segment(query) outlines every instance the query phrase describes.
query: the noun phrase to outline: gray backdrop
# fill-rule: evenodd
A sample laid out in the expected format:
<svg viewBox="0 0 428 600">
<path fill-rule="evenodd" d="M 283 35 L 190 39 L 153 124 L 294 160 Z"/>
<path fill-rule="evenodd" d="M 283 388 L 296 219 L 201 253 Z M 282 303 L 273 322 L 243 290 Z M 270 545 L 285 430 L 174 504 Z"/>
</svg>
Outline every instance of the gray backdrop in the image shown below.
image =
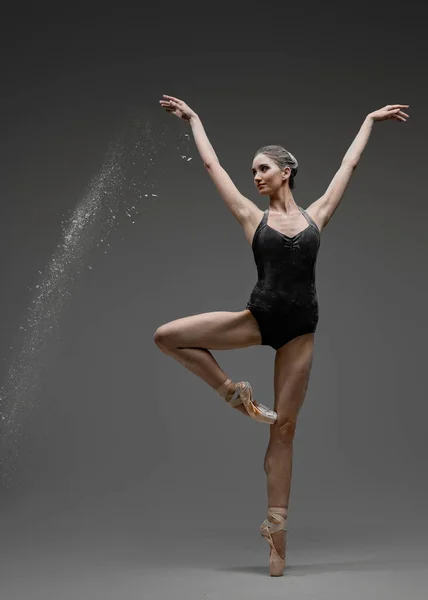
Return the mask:
<svg viewBox="0 0 428 600">
<path fill-rule="evenodd" d="M 246 3 L 234 17 L 230 7 L 161 6 L 145 12 L 93 10 L 56 17 L 43 11 L 11 16 L 3 22 L 1 176 L 1 376 L 5 382 L 19 350 L 19 332 L 41 275 L 61 240 L 61 219 L 79 203 L 90 180 L 99 172 L 109 147 L 137 118 L 150 124 L 153 170 L 132 176 L 150 195 L 139 200 L 135 220 L 123 216 L 105 245 L 90 249 L 59 318 L 59 335 L 46 345 L 37 386 L 20 408 L 20 449 L 8 487 L 2 487 L 1 575 L 4 598 L 216 598 L 340 598 L 424 597 L 427 581 L 426 385 L 425 378 L 427 217 L 425 176 L 427 118 L 426 45 L 422 16 L 416 7 L 300 7 L 271 3 Z M 264 209 L 269 199 L 258 197 L 250 176 L 253 152 L 263 144 L 284 144 L 300 162 L 294 199 L 305 208 L 324 192 L 367 113 L 390 103 L 410 103 L 408 123 L 378 122 L 338 212 L 323 233 L 317 273 L 320 316 L 311 381 L 297 428 L 289 521 L 288 570 L 280 581 L 268 578 L 268 547 L 257 531 L 266 513 L 266 488 L 263 462 L 269 429 L 229 409 L 210 388 L 157 349 L 152 338 L 158 325 L 182 316 L 217 310 L 242 310 L 257 277 L 252 253 L 240 228 L 209 181 L 192 142 L 181 145 L 187 127 L 157 106 L 162 92 L 183 98 L 200 115 L 220 160 L 242 192 Z M 250 379 L 259 401 L 273 406 L 273 350 L 266 346 L 213 354 L 232 379 Z M 129 189 L 124 195 L 123 206 L 135 202 Z M 137 159 L 146 165 L 151 152 Z"/>
</svg>

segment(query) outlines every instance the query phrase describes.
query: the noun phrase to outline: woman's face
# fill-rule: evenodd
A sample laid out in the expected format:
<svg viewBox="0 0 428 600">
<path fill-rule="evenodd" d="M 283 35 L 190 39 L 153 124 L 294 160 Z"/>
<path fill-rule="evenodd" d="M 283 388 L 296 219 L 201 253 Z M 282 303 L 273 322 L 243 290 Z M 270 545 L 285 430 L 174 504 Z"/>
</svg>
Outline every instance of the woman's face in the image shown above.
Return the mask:
<svg viewBox="0 0 428 600">
<path fill-rule="evenodd" d="M 288 167 L 282 170 L 279 167 L 271 158 L 264 154 L 259 154 L 253 159 L 252 171 L 255 185 L 256 185 L 261 195 L 270 195 L 277 191 L 284 183 L 292 170 Z"/>
</svg>

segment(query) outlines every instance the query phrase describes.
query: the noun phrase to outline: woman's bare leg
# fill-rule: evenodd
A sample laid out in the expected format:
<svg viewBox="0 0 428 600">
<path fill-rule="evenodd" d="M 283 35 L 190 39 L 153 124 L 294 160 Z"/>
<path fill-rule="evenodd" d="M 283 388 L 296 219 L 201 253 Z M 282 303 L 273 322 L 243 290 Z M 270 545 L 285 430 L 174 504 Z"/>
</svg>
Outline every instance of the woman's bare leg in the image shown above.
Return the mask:
<svg viewBox="0 0 428 600">
<path fill-rule="evenodd" d="M 298 414 L 305 398 L 310 375 L 313 354 L 314 334 L 307 334 L 294 339 L 277 351 L 275 361 L 274 389 L 275 395 L 275 409 L 278 415 L 278 421 L 270 427 L 270 439 L 265 458 L 264 466 L 267 477 L 268 506 L 288 508 L 291 484 L 292 468 L 293 442 Z M 284 559 L 285 549 L 285 531 L 279 531 L 272 534 L 272 538 L 279 555 Z"/>
<path fill-rule="evenodd" d="M 228 401 L 232 396 L 235 390 L 235 385 L 221 368 L 209 350 L 222 350 L 242 348 L 260 344 L 261 338 L 257 322 L 251 313 L 247 310 L 235 312 L 217 311 L 181 318 L 160 326 L 155 333 L 154 341 L 162 351 L 172 357 L 193 373 L 202 379 Z M 241 404 L 238 408 L 244 415 L 248 413 Z"/>
</svg>

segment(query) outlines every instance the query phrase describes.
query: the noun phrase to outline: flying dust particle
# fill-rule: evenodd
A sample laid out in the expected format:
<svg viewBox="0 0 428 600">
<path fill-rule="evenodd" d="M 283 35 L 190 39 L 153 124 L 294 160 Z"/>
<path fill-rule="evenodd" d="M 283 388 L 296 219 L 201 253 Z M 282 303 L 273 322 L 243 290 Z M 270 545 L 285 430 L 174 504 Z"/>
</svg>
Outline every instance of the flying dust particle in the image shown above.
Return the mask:
<svg viewBox="0 0 428 600">
<path fill-rule="evenodd" d="M 118 213 L 123 211 L 130 219 L 137 213 L 136 208 L 139 199 L 149 197 L 144 188 L 154 190 L 157 183 L 154 158 L 166 143 L 159 135 L 155 136 L 150 122 L 137 119 L 130 130 L 124 132 L 121 140 L 111 144 L 101 170 L 92 180 L 71 214 L 61 222 L 62 238 L 44 271 L 37 271 L 42 276 L 35 287 L 37 294 L 32 301 L 25 318 L 25 326 L 20 326 L 19 348 L 12 359 L 5 379 L 0 388 L 0 464 L 2 481 L 9 487 L 13 483 L 23 444 L 26 423 L 36 404 L 42 373 L 54 359 L 55 341 L 58 337 L 60 317 L 72 294 L 73 286 L 85 266 L 91 271 L 93 267 L 85 264 L 92 250 L 100 245 L 119 224 Z M 188 151 L 189 135 L 180 133 L 178 137 L 178 148 Z M 157 165 L 162 176 L 161 165 Z"/>
</svg>

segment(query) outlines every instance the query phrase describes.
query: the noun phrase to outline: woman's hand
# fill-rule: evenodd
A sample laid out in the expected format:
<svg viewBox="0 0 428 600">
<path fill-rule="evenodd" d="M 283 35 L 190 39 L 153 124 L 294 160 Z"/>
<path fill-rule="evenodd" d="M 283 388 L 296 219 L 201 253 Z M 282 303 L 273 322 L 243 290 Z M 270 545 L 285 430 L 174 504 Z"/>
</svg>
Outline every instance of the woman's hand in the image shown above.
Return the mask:
<svg viewBox="0 0 428 600">
<path fill-rule="evenodd" d="M 197 116 L 195 112 L 185 103 L 177 98 L 164 94 L 163 97 L 166 100 L 159 100 L 161 106 L 165 108 L 167 112 L 173 114 L 178 117 L 186 121 L 190 121 L 191 118 Z"/>
<path fill-rule="evenodd" d="M 410 105 L 393 104 L 395 105 L 388 105 L 367 115 L 368 118 L 374 121 L 380 121 L 390 119 L 394 119 L 405 122 L 409 115 L 402 110 L 404 108 L 408 108 Z"/>
</svg>

